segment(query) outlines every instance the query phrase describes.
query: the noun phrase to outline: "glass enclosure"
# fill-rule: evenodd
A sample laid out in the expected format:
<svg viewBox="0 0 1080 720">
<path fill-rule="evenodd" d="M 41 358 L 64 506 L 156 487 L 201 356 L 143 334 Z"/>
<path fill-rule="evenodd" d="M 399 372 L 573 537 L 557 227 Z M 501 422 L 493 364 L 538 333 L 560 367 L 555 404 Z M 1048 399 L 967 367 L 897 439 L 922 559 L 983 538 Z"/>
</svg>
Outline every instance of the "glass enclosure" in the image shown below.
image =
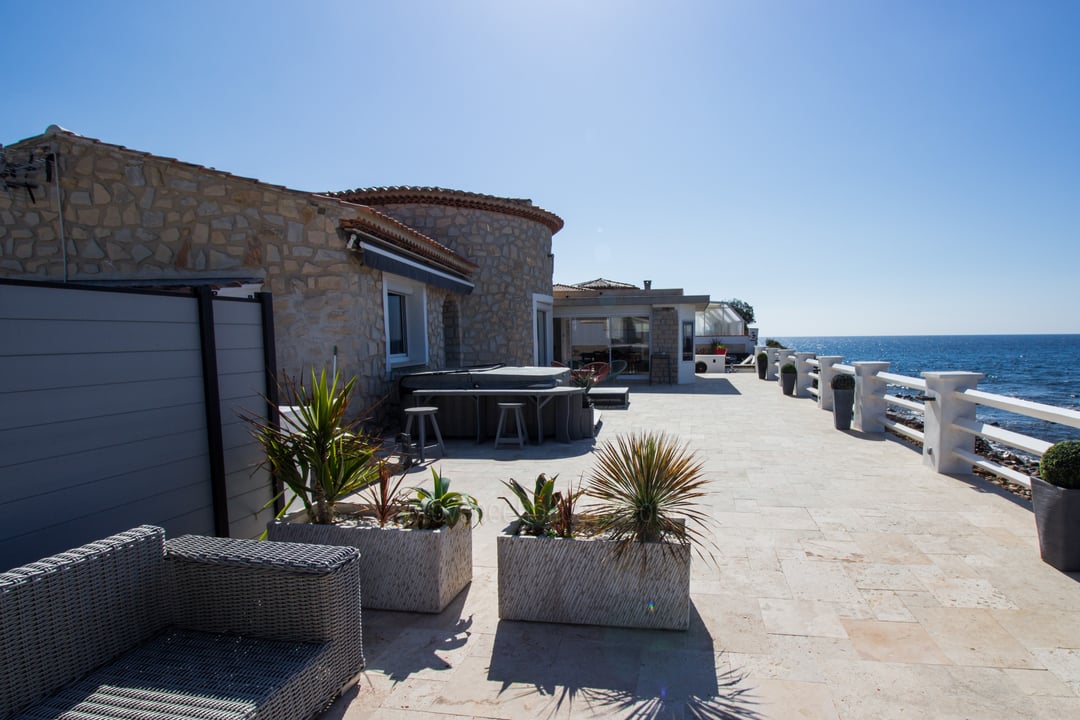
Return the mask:
<svg viewBox="0 0 1080 720">
<path fill-rule="evenodd" d="M 619 360 L 626 362 L 625 374 L 647 374 L 649 370 L 650 327 L 649 317 L 627 316 L 610 318 L 560 318 L 555 321 L 554 355 L 556 360 L 575 368 L 591 362 L 611 362 Z"/>
</svg>

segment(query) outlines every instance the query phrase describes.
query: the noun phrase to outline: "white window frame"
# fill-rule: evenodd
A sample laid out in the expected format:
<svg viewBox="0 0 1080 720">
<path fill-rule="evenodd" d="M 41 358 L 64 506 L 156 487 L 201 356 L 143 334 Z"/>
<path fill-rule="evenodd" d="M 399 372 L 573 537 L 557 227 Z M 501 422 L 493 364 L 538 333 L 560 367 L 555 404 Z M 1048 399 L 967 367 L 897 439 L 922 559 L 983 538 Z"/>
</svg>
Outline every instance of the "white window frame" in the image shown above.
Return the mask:
<svg viewBox="0 0 1080 720">
<path fill-rule="evenodd" d="M 553 296 L 534 293 L 532 303 L 534 358 L 535 365 L 544 367 L 550 366 L 553 358 L 554 306 Z M 546 314 L 546 326 L 545 330 L 547 339 L 546 357 L 540 357 L 541 351 L 539 344 L 539 329 L 537 325 L 537 314 L 543 310 Z"/>
<path fill-rule="evenodd" d="M 387 370 L 414 365 L 426 365 L 428 361 L 427 312 L 427 288 L 424 283 L 384 272 L 383 281 L 384 336 Z M 406 354 L 390 354 L 390 335 L 389 298 L 391 294 L 403 296 L 405 303 Z"/>
</svg>

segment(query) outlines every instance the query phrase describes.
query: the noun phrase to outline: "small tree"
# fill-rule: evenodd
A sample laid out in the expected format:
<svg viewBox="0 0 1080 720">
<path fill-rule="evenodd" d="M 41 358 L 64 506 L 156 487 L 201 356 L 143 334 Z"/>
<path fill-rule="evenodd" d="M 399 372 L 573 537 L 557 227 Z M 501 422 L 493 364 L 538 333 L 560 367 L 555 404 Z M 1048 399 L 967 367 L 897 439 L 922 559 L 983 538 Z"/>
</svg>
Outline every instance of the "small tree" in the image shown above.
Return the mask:
<svg viewBox="0 0 1080 720">
<path fill-rule="evenodd" d="M 755 312 L 753 307 L 748 303 L 739 299 L 732 299 L 723 301 L 736 312 L 743 320 L 748 325 L 755 322 Z"/>
</svg>

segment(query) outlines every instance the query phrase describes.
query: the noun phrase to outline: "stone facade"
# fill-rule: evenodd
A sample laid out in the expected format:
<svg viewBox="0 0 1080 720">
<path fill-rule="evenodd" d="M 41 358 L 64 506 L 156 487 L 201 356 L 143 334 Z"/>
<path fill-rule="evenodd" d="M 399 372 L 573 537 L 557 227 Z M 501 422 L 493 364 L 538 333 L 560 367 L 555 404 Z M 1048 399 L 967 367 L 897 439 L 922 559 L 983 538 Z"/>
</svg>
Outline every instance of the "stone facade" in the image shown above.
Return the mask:
<svg viewBox="0 0 1080 720">
<path fill-rule="evenodd" d="M 86 138 L 52 127 L 46 134 L 3 148 L 6 156 L 34 169 L 26 176 L 33 190 L 0 186 L 0 277 L 62 282 L 155 285 L 254 282 L 273 295 L 278 371 L 297 378 L 331 363 L 336 346 L 338 367 L 345 377 L 358 376 L 355 408 L 369 407 L 393 391 L 393 374 L 387 370 L 382 272 L 363 265 L 360 255 L 347 250 L 341 224 L 371 212 L 341 199 L 301 192 Z M 552 293 L 551 231 L 542 225 L 488 211 L 394 207 L 398 219 L 423 233 L 431 232 L 463 257 L 480 265 L 471 296 L 428 285 L 426 289 L 428 365 L 396 369 L 396 373 L 484 362 L 532 363 L 532 293 Z"/>
<path fill-rule="evenodd" d="M 477 290 L 470 295 L 460 296 L 460 342 L 458 364 L 462 366 L 494 364 L 535 365 L 533 302 L 534 294 L 551 296 L 553 277 L 552 230 L 541 222 L 489 210 L 438 204 L 406 203 L 381 204 L 376 197 L 363 200 L 371 206 L 450 248 L 480 266 L 473 277 Z"/>
</svg>

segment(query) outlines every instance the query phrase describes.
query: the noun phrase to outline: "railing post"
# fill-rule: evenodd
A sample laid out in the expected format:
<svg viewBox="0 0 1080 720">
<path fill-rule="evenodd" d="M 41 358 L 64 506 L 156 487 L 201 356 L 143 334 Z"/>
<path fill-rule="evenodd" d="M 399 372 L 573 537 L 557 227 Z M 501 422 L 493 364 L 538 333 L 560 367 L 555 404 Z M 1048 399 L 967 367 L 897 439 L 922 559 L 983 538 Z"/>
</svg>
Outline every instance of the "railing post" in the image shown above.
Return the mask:
<svg viewBox="0 0 1080 720">
<path fill-rule="evenodd" d="M 878 377 L 876 373 L 888 371 L 890 362 L 870 361 L 869 362 L 854 362 L 856 384 L 854 416 L 854 427 L 863 433 L 883 433 L 886 414 L 886 382 Z"/>
<path fill-rule="evenodd" d="M 813 380 L 809 377 L 814 368 L 807 361 L 816 357 L 816 354 L 812 352 L 794 352 L 796 370 L 797 370 L 795 393 L 795 397 L 810 397 L 809 389 Z"/>
<path fill-rule="evenodd" d="M 823 356 L 817 358 L 819 363 L 819 368 L 818 372 L 819 376 L 818 401 L 819 408 L 826 411 L 832 411 L 834 403 L 833 398 L 833 392 L 831 386 L 832 377 L 837 374 L 833 366 L 842 362 L 843 358 L 840 356 Z"/>
<path fill-rule="evenodd" d="M 781 350 L 778 348 L 770 347 L 766 349 L 768 356 L 766 380 L 776 381 L 778 378 L 778 363 Z"/>
<path fill-rule="evenodd" d="M 954 392 L 967 389 L 974 389 L 985 374 L 971 372 L 951 371 L 946 372 L 925 372 L 921 373 L 927 384 L 924 418 L 923 462 L 940 473 L 955 474 L 971 474 L 971 463 L 954 455 L 954 449 L 974 453 L 974 436 L 953 426 L 957 419 L 976 420 L 976 405 L 953 397 Z"/>
</svg>

